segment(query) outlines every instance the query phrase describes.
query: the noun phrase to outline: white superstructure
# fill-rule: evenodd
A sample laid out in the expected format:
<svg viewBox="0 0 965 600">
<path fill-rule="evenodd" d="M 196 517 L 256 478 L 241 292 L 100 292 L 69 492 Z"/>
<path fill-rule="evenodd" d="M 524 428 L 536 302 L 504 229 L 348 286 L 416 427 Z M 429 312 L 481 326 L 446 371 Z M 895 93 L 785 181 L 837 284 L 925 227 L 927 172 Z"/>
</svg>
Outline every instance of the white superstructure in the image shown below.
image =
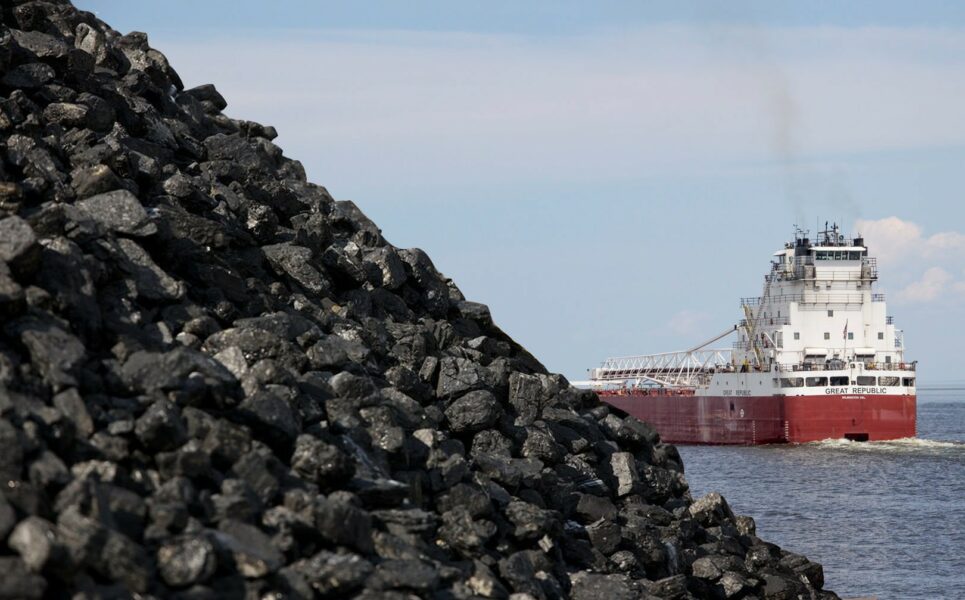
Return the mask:
<svg viewBox="0 0 965 600">
<path fill-rule="evenodd" d="M 836 225 L 822 231 L 813 243 L 805 232 L 797 229 L 794 240 L 774 254 L 761 296 L 741 300 L 743 318 L 738 325 L 702 345 L 683 352 L 607 359 L 600 368 L 590 370 L 592 385 L 599 387 L 625 386 L 629 387 L 650 386 L 693 389 L 696 395 L 751 396 L 835 394 L 915 394 L 915 363 L 905 362 L 903 335 L 887 314 L 884 296 L 873 289 L 878 277 L 877 266 L 862 237 L 844 238 Z M 705 349 L 707 345 L 736 330 L 739 339 L 728 349 Z"/>
<path fill-rule="evenodd" d="M 834 361 L 892 364 L 904 363 L 903 335 L 887 314 L 884 296 L 873 291 L 877 276 L 876 258 L 869 257 L 863 238 L 845 239 L 835 226 L 823 232 L 815 244 L 799 231 L 794 241 L 775 253 L 762 296 L 742 299 L 742 309 L 746 318 L 741 322 L 739 340 L 734 347 L 734 361 L 764 366 L 776 363 L 782 365 L 817 364 Z"/>
</svg>

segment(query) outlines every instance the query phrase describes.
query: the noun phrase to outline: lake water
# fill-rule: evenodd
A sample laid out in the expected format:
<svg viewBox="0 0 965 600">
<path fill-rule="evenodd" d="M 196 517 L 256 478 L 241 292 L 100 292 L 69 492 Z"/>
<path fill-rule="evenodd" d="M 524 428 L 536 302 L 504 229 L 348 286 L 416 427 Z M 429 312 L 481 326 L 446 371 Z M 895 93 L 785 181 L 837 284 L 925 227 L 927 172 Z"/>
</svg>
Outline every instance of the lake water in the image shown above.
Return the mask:
<svg viewBox="0 0 965 600">
<path fill-rule="evenodd" d="M 679 446 L 694 498 L 711 491 L 721 491 L 736 513 L 755 517 L 759 536 L 824 565 L 827 587 L 843 597 L 875 596 L 880 600 L 965 599 L 965 388 L 930 392 L 920 391 L 918 409 L 918 439 L 871 443 L 831 441 L 789 446 L 733 447 Z"/>
</svg>

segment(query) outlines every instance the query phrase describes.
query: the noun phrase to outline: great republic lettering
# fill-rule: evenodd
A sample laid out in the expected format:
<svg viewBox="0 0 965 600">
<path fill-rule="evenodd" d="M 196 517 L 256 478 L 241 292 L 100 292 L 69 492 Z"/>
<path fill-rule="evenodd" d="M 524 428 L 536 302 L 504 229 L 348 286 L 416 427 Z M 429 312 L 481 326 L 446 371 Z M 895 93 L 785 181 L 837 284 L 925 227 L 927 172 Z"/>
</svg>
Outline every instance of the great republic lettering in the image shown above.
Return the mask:
<svg viewBox="0 0 965 600">
<path fill-rule="evenodd" d="M 829 387 L 825 389 L 825 395 L 842 395 L 849 394 L 853 395 L 858 394 L 888 394 L 888 388 L 884 387 Z"/>
</svg>

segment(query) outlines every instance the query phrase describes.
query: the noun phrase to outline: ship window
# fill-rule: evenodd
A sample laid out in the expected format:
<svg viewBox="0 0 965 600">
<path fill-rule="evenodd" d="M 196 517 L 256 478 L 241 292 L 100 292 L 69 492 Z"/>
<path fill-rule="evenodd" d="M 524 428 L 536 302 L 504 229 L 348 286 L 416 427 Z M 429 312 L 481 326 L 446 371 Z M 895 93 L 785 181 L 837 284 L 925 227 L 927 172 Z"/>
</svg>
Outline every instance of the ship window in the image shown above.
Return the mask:
<svg viewBox="0 0 965 600">
<path fill-rule="evenodd" d="M 856 376 L 856 385 L 863 386 L 876 386 L 876 378 L 873 376 Z"/>
<path fill-rule="evenodd" d="M 834 315 L 834 311 L 832 310 L 828 310 L 827 312 L 827 316 L 829 317 L 833 317 Z"/>
<path fill-rule="evenodd" d="M 891 357 L 890 355 L 886 355 L 885 358 L 885 362 L 889 364 L 892 362 Z"/>
<path fill-rule="evenodd" d="M 830 377 L 830 386 L 845 386 L 849 385 L 849 378 L 846 376 L 839 376 L 835 377 Z"/>
<path fill-rule="evenodd" d="M 878 332 L 877 336 L 879 340 L 883 340 L 884 338 L 884 332 Z"/>
<path fill-rule="evenodd" d="M 848 254 L 850 254 L 850 260 L 860 260 L 861 258 L 861 252 L 859 251 L 852 251 Z"/>
<path fill-rule="evenodd" d="M 830 340 L 830 334 L 829 332 L 825 332 L 824 335 L 824 339 L 826 340 Z"/>
<path fill-rule="evenodd" d="M 880 376 L 879 379 L 879 384 L 882 386 L 888 386 L 892 387 L 900 385 L 900 378 L 896 376 Z"/>
<path fill-rule="evenodd" d="M 915 378 L 913 377 L 906 377 L 908 378 L 903 378 L 903 386 L 908 387 L 914 387 L 915 385 Z"/>
<path fill-rule="evenodd" d="M 852 332 L 848 332 L 848 340 L 853 340 L 854 338 L 854 333 Z"/>
<path fill-rule="evenodd" d="M 808 377 L 806 380 L 806 385 L 809 387 L 823 387 L 827 386 L 828 381 L 827 377 Z"/>
<path fill-rule="evenodd" d="M 800 332 L 794 332 L 793 336 L 794 340 L 800 340 Z"/>
<path fill-rule="evenodd" d="M 781 388 L 804 387 L 804 379 L 800 377 L 793 378 L 780 378 Z"/>
</svg>

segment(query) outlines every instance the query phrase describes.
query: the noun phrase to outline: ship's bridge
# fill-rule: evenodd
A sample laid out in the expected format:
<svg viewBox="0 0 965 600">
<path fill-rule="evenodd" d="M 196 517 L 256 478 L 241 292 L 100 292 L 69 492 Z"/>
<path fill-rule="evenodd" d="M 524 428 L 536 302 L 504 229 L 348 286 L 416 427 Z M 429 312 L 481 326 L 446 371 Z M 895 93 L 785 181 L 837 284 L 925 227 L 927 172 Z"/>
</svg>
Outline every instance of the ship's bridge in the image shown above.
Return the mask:
<svg viewBox="0 0 965 600">
<path fill-rule="evenodd" d="M 827 366 L 830 361 L 861 362 L 870 366 L 904 362 L 903 335 L 887 312 L 884 295 L 872 291 L 878 275 L 876 258 L 870 256 L 863 237 L 845 238 L 835 224 L 821 232 L 813 243 L 805 231 L 798 230 L 793 241 L 776 253 L 761 296 L 742 299 L 741 305 L 744 317 L 740 324 L 739 339 L 733 346 L 735 364 L 747 364 L 759 368 L 774 364 L 782 368 Z"/>
</svg>

